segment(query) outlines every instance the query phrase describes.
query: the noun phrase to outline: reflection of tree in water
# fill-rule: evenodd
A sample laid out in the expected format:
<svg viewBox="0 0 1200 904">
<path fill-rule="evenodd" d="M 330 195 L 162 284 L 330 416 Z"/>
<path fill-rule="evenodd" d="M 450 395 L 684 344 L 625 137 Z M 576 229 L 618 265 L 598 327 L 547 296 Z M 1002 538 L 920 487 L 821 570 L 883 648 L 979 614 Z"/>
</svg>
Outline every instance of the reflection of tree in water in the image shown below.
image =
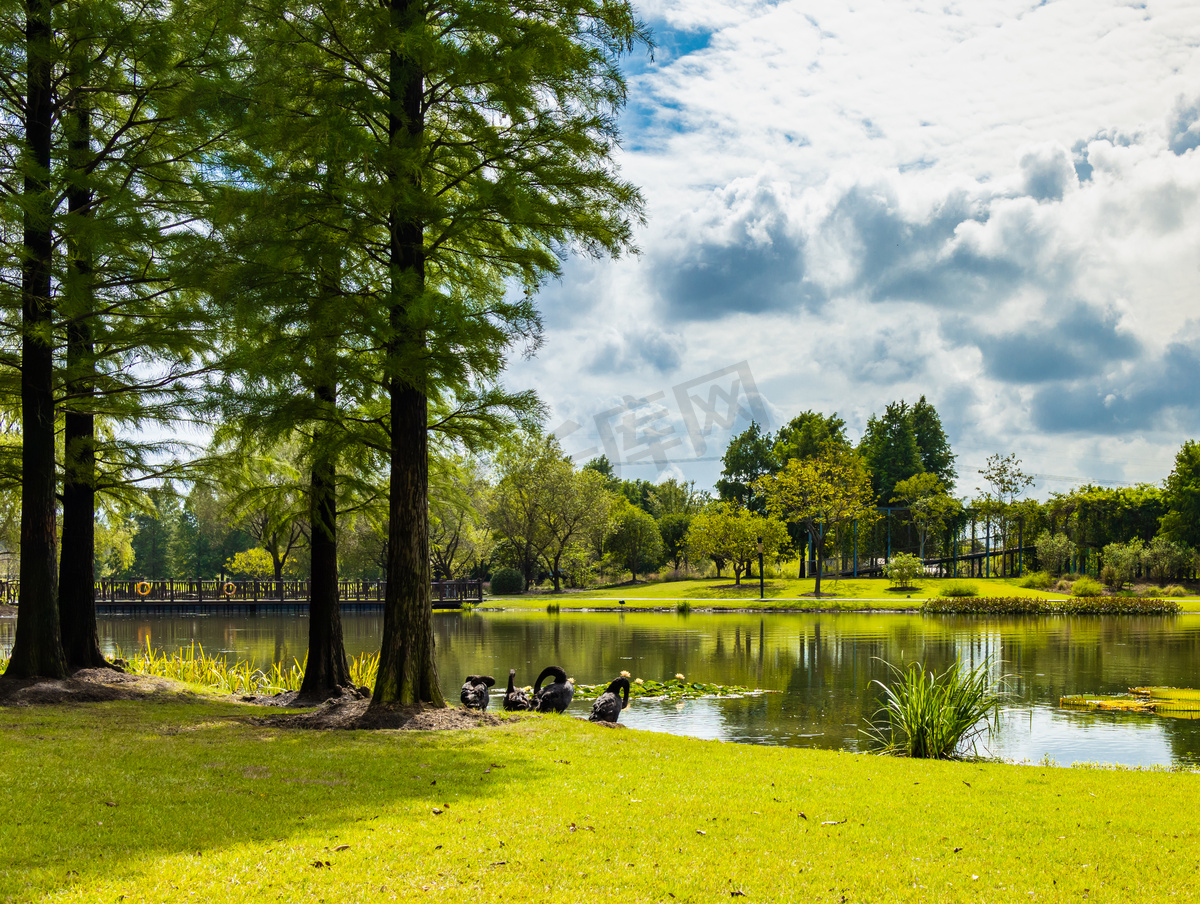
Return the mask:
<svg viewBox="0 0 1200 904">
<path fill-rule="evenodd" d="M 840 747 L 858 738 L 858 727 L 878 708 L 880 692 L 871 680 L 889 678 L 882 659 L 899 665 L 920 661 L 939 672 L 960 656 L 969 666 L 990 657 L 996 673 L 1013 676 L 1008 686 L 1019 702 L 1056 706 L 1060 696 L 1078 693 L 1120 693 L 1138 685 L 1200 686 L 1200 617 L 1049 618 L 923 617 L 919 615 L 706 613 L 612 613 L 437 613 L 434 618 L 440 678 L 451 697 L 467 673 L 503 675 L 516 667 L 519 683 L 529 684 L 544 665 L 561 664 L 579 683 L 606 683 L 626 668 L 635 678 L 664 679 L 683 672 L 692 681 L 763 688 L 782 692 L 748 700 L 717 701 L 710 705 L 730 737 L 764 738 L 785 743 Z M 100 619 L 102 644 L 134 649 L 139 629 L 149 632 L 157 649 L 181 648 L 196 640 L 213 653 L 229 638 L 240 656 L 261 665 L 305 657 L 308 621 L 296 613 L 253 618 L 176 616 Z M 382 619 L 378 613 L 344 613 L 343 628 L 348 654 L 378 651 Z M 1200 759 L 1200 724 L 1162 720 L 1177 756 Z M 11 621 L 0 619 L 0 644 L 11 644 Z"/>
<path fill-rule="evenodd" d="M 1168 741 L 1174 762 L 1195 766 L 1200 765 L 1200 718 L 1188 719 L 1164 716 L 1160 718 L 1164 736 Z"/>
</svg>

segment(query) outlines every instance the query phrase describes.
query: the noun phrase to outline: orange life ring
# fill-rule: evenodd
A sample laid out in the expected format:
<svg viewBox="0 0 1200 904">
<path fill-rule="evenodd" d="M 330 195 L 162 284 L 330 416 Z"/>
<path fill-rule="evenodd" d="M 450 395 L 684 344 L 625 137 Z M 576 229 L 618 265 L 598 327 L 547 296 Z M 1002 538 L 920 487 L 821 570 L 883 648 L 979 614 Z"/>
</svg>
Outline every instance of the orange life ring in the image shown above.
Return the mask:
<svg viewBox="0 0 1200 904">
<path fill-rule="evenodd" d="M 231 597 L 236 594 L 236 586 L 231 582 L 226 582 L 222 588 L 224 596 Z"/>
<path fill-rule="evenodd" d="M 143 597 L 149 594 L 151 589 L 151 584 L 147 581 L 141 581 L 135 585 L 134 590 L 136 594 Z"/>
</svg>

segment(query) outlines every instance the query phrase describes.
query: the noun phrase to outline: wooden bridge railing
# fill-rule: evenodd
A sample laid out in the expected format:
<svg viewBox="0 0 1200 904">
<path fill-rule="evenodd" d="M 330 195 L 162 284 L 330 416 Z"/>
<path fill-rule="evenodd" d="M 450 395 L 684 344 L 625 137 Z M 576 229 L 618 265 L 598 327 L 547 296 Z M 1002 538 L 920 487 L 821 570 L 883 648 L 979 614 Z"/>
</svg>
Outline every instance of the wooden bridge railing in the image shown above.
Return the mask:
<svg viewBox="0 0 1200 904">
<path fill-rule="evenodd" d="M 305 580 L 288 580 L 258 579 L 222 581 L 218 579 L 106 580 L 96 582 L 95 599 L 98 604 L 125 604 L 141 602 L 165 604 L 184 603 L 227 603 L 288 602 L 303 603 L 310 599 L 309 581 Z M 482 581 L 455 580 L 433 582 L 431 589 L 434 603 L 482 601 Z M 338 582 L 339 600 L 348 603 L 383 603 L 386 589 L 386 581 L 344 580 Z M 15 581 L 12 591 L 15 598 Z"/>
</svg>

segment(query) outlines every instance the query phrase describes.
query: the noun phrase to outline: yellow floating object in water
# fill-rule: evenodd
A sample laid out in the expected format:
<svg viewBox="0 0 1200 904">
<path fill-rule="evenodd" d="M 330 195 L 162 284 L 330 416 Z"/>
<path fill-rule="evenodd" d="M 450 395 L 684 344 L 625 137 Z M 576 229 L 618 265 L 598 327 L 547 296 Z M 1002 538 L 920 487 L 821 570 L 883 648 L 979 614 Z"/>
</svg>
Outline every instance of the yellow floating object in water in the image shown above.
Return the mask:
<svg viewBox="0 0 1200 904">
<path fill-rule="evenodd" d="M 1065 708 L 1098 711 L 1151 713 L 1178 718 L 1200 718 L 1200 690 L 1187 688 L 1140 687 L 1131 689 L 1128 695 L 1071 695 L 1060 698 L 1060 706 Z"/>
</svg>

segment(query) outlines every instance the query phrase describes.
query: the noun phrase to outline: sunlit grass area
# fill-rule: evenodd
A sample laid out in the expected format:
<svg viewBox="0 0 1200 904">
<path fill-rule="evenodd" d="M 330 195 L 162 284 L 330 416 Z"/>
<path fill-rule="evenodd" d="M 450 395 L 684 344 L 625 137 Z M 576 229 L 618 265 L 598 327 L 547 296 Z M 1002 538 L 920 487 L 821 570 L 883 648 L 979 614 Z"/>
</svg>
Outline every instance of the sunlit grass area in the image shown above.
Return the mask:
<svg viewBox="0 0 1200 904">
<path fill-rule="evenodd" d="M 884 578 L 823 579 L 821 599 L 813 598 L 815 579 L 765 579 L 763 600 L 759 599 L 758 579 L 744 579 L 739 586 L 730 578 L 696 580 L 643 583 L 592 590 L 526 594 L 521 596 L 485 598 L 483 606 L 499 605 L 509 608 L 543 608 L 551 604 L 566 608 L 619 608 L 619 600 L 625 600 L 625 608 L 655 608 L 687 601 L 704 606 L 725 607 L 749 606 L 774 609 L 827 609 L 902 608 L 919 607 L 923 600 L 939 597 L 942 587 L 954 579 L 923 578 L 912 588 L 896 589 Z M 982 596 L 1062 599 L 1065 594 L 1019 586 L 1019 578 L 970 579 Z"/>
<path fill-rule="evenodd" d="M 1146 901 L 1192 893 L 1197 852 L 1194 815 L 1200 796 L 1198 775 L 919 761 L 809 750 L 742 746 L 593 726 L 568 717 L 523 717 L 496 729 L 448 732 L 304 732 L 250 725 L 237 704 L 119 703 L 1 710 L 6 816 L 0 823 L 0 900 L 28 902 L 166 901 L 457 902 L 719 901 L 743 895 L 750 901 Z"/>
</svg>

